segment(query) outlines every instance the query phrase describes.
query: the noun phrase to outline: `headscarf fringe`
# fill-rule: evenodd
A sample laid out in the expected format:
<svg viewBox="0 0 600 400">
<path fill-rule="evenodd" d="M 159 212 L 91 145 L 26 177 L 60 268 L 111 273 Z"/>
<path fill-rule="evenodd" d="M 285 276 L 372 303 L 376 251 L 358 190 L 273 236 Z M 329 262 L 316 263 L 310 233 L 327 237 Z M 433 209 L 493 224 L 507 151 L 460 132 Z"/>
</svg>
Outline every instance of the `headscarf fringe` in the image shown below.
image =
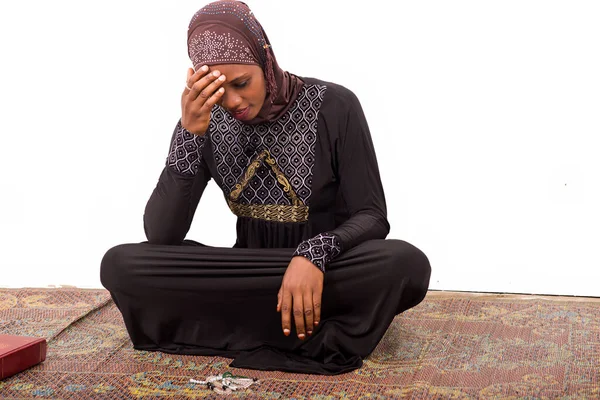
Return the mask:
<svg viewBox="0 0 600 400">
<path fill-rule="evenodd" d="M 266 55 L 266 65 L 265 72 L 269 94 L 270 102 L 273 103 L 277 95 L 277 85 L 274 72 L 273 64 L 273 58 L 271 54 L 271 50 L 269 46 L 269 48 L 265 49 Z"/>
</svg>

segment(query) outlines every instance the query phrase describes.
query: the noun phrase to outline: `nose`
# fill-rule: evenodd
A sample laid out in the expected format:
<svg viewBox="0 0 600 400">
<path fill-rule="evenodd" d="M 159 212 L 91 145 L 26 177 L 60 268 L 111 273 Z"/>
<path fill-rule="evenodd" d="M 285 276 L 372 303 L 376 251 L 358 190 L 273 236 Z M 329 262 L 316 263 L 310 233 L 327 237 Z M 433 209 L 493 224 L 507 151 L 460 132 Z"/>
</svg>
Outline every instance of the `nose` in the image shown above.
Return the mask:
<svg viewBox="0 0 600 400">
<path fill-rule="evenodd" d="M 242 102 L 242 98 L 234 91 L 230 89 L 226 89 L 221 99 L 221 106 L 227 109 L 228 110 L 235 110 Z"/>
</svg>

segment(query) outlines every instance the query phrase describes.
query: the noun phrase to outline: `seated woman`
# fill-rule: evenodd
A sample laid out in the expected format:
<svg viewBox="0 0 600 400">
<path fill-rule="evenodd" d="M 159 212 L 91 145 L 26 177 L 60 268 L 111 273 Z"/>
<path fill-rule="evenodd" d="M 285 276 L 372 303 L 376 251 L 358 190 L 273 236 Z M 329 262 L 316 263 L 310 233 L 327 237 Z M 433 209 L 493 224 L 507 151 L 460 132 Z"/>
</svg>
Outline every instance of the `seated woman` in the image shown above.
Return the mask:
<svg viewBox="0 0 600 400">
<path fill-rule="evenodd" d="M 358 368 L 379 342 L 396 315 L 418 304 L 424 297 L 429 285 L 430 265 L 425 255 L 412 245 L 400 240 L 385 240 L 389 231 L 384 194 L 370 132 L 357 97 L 349 90 L 336 84 L 286 73 L 278 65 L 265 32 L 245 3 L 225 0 L 208 4 L 194 15 L 188 29 L 188 52 L 194 68 L 189 70 L 182 98 L 182 117 L 175 127 L 165 166 L 145 209 L 144 224 L 148 242 L 122 245 L 110 249 L 102 259 L 101 278 L 121 312 L 135 349 L 197 355 L 217 355 L 234 358 L 233 367 L 335 375 Z M 210 247 L 185 239 L 204 189 L 211 178 L 222 190 L 228 206 L 237 217 L 237 240 L 233 248 Z"/>
</svg>

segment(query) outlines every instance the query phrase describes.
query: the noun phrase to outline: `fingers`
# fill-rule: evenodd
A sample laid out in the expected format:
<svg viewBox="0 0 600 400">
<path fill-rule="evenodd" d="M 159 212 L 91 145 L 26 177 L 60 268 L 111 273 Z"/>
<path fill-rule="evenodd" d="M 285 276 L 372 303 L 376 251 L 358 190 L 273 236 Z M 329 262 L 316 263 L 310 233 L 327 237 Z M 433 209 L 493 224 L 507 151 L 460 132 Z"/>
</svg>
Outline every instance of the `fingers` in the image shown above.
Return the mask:
<svg viewBox="0 0 600 400">
<path fill-rule="evenodd" d="M 214 71 L 205 75 L 196 81 L 191 87 L 191 89 L 188 94 L 188 100 L 195 103 L 195 107 L 202 106 L 207 100 L 213 96 L 221 84 L 225 81 L 226 77 L 218 71 Z"/>
<path fill-rule="evenodd" d="M 289 336 L 291 331 L 291 317 L 292 297 L 291 293 L 283 288 L 281 306 L 282 328 L 285 336 Z"/>
<path fill-rule="evenodd" d="M 190 85 L 190 80 L 194 74 L 195 73 L 193 69 L 192 68 L 188 68 L 186 82 L 186 91 L 188 91 L 192 88 L 188 85 Z"/>
<path fill-rule="evenodd" d="M 318 288 L 317 290 L 313 291 L 312 297 L 313 311 L 314 311 L 313 324 L 315 327 L 319 324 L 321 317 L 321 306 L 322 292 L 322 288 Z"/>
<path fill-rule="evenodd" d="M 305 312 L 303 301 L 302 293 L 298 293 L 293 296 L 290 292 L 282 289 L 283 293 L 280 295 L 281 301 L 281 307 L 278 303 L 278 310 L 280 309 L 282 313 L 282 328 L 285 336 L 289 336 L 291 332 L 291 317 L 293 313 L 297 336 L 302 340 L 306 338 L 305 319 Z M 312 327 L 312 315 L 311 317 L 311 325 Z"/>
<path fill-rule="evenodd" d="M 303 296 L 301 292 L 296 292 L 293 297 L 293 312 L 296 329 L 296 332 L 299 338 L 303 340 L 306 337 L 304 313 Z"/>
<path fill-rule="evenodd" d="M 282 295 L 282 289 L 280 289 L 277 296 L 278 300 L 277 305 L 277 312 L 279 312 L 281 311 Z"/>
<path fill-rule="evenodd" d="M 206 108 L 209 112 L 211 110 L 214 105 L 218 103 L 224 93 L 224 88 L 219 88 L 213 95 L 206 100 L 202 107 Z"/>
<path fill-rule="evenodd" d="M 314 327 L 313 322 L 314 317 L 313 302 L 313 296 L 311 292 L 305 292 L 303 300 L 303 309 L 306 334 L 311 335 Z"/>
<path fill-rule="evenodd" d="M 190 88 L 204 76 L 206 75 L 209 70 L 208 65 L 207 67 L 206 65 L 201 67 L 198 71 L 195 71 L 191 68 L 188 69 L 188 73 L 186 81 L 186 87 Z"/>
</svg>

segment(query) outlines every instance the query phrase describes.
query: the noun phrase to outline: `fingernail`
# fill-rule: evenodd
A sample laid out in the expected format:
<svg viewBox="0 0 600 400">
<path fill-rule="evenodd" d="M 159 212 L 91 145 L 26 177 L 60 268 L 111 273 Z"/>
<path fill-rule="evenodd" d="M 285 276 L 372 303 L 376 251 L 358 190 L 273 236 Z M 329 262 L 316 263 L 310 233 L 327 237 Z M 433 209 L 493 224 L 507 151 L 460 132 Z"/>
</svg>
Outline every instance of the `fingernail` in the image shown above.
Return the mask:
<svg viewBox="0 0 600 400">
<path fill-rule="evenodd" d="M 227 78 L 226 77 L 225 75 L 221 75 L 219 78 L 220 81 L 223 81 Z"/>
<path fill-rule="evenodd" d="M 297 336 L 301 339 L 304 339 L 305 338 L 305 334 L 300 334 Z"/>
<path fill-rule="evenodd" d="M 216 78 L 217 77 L 220 75 L 220 72 L 218 71 L 214 71 L 213 74 Z"/>
<path fill-rule="evenodd" d="M 308 331 L 308 335 L 311 335 L 312 333 L 312 331 Z"/>
<path fill-rule="evenodd" d="M 205 65 L 201 67 L 201 70 L 205 72 L 208 70 L 208 66 Z"/>
<path fill-rule="evenodd" d="M 317 326 L 319 323 L 319 321 L 314 321 L 314 325 Z"/>
<path fill-rule="evenodd" d="M 290 330 L 288 329 L 284 329 L 283 331 L 286 336 L 290 334 Z"/>
</svg>

